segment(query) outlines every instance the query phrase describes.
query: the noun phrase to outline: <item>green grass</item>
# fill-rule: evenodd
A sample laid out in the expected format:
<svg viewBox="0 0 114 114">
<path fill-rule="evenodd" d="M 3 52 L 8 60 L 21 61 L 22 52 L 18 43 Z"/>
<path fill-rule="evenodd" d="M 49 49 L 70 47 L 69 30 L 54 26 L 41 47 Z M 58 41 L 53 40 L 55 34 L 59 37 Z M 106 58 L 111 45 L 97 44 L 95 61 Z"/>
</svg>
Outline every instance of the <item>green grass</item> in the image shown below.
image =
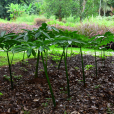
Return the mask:
<svg viewBox="0 0 114 114">
<path fill-rule="evenodd" d="M 5 52 L 1 51 L 0 52 L 0 67 L 3 66 L 8 65 L 7 60 L 7 56 Z M 14 54 L 13 64 L 15 64 L 17 62 L 21 61 L 23 58 L 23 52 L 19 52 L 21 53 L 16 53 Z M 58 54 L 62 54 L 62 48 L 50 47 L 50 51 L 47 52 L 52 53 L 53 53 L 53 54 L 58 56 Z M 91 55 L 94 56 L 95 54 L 93 49 L 88 49 L 82 48 L 82 50 L 83 54 L 87 55 Z M 80 48 L 73 48 L 73 52 L 75 55 L 80 54 Z M 105 56 L 113 56 L 113 52 L 112 54 L 113 51 L 107 51 L 106 53 L 105 51 Z M 99 50 L 97 50 L 97 56 L 100 57 L 101 57 L 101 51 Z M 70 58 L 71 54 L 71 48 L 68 48 L 68 55 Z M 10 60 L 12 59 L 12 55 L 13 55 L 11 52 L 9 52 Z M 27 55 L 25 53 L 25 59 L 27 59 Z M 32 55 L 30 58 L 34 58 Z"/>
<path fill-rule="evenodd" d="M 5 23 L 9 22 L 11 21 L 3 20 L 5 19 L 0 19 L 0 22 Z"/>
<path fill-rule="evenodd" d="M 43 16 L 33 15 L 29 15 L 25 14 L 24 17 L 18 17 L 15 22 L 18 23 L 22 22 L 20 23 L 24 22 L 30 25 L 33 25 L 34 23 L 35 18 L 46 18 L 42 15 Z M 26 16 L 25 17 L 25 15 L 26 15 Z"/>
<path fill-rule="evenodd" d="M 7 60 L 7 56 L 5 52 L 1 51 L 0 52 L 0 67 L 3 66 L 4 66 L 8 65 Z M 11 64 L 15 64 L 17 62 L 21 61 L 23 58 L 23 53 L 21 51 L 20 53 L 16 53 L 14 54 L 13 63 Z M 9 53 L 10 61 L 12 58 L 13 54 L 10 52 Z M 25 59 L 27 59 L 27 55 L 25 53 Z M 32 58 L 33 58 L 33 56 L 29 57 Z"/>
<path fill-rule="evenodd" d="M 90 55 L 94 56 L 94 50 L 92 49 L 82 48 L 83 55 L 84 54 Z M 80 48 L 72 48 L 73 49 L 73 53 L 78 54 L 80 53 Z M 106 51 L 105 54 L 107 56 L 113 56 L 112 52 L 114 51 Z M 58 48 L 54 47 L 54 50 L 57 50 L 57 52 L 62 53 L 62 48 Z M 101 56 L 101 51 L 99 50 L 97 50 L 97 56 Z M 69 46 L 68 51 L 70 54 L 71 50 L 71 49 Z M 49 49 L 53 50 L 53 46 L 52 48 Z"/>
</svg>

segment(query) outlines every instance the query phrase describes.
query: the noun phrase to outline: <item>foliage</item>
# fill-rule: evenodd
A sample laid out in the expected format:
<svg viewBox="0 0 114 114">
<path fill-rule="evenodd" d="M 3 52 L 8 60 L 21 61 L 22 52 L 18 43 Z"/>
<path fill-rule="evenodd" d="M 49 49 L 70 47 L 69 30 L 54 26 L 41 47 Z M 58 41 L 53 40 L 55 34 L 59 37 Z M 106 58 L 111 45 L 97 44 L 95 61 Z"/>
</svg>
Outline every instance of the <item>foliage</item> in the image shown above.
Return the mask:
<svg viewBox="0 0 114 114">
<path fill-rule="evenodd" d="M 9 9 L 7 12 L 10 12 L 10 17 L 15 20 L 16 20 L 16 18 L 23 15 L 24 14 L 32 15 L 33 14 L 39 14 L 40 10 L 41 3 L 36 2 L 32 2 L 34 3 L 31 3 L 28 5 L 24 3 L 25 4 L 14 4 L 12 3 L 7 6 L 9 7 L 5 7 Z"/>
<path fill-rule="evenodd" d="M 99 5 L 98 0 L 93 0 L 95 1 L 89 0 L 87 0 L 87 1 L 84 12 L 84 17 L 89 17 L 93 15 L 94 16 L 96 16 L 98 13 L 98 7 L 99 9 L 98 5 L 98 3 Z M 90 6 L 91 6 L 91 7 L 90 8 Z"/>
<path fill-rule="evenodd" d="M 7 12 L 6 6 L 11 3 L 15 3 L 15 0 L 0 0 L 0 4 L 1 2 L 0 7 L 1 11 L 0 12 L 0 18 L 5 19 L 7 18 L 9 21 L 10 19 L 9 15 L 10 17 L 10 13 Z"/>
<path fill-rule="evenodd" d="M 59 18 L 60 22 L 63 17 L 67 17 L 70 16 L 71 12 L 71 1 L 69 0 L 61 0 L 63 1 L 58 0 L 54 1 L 55 0 L 49 1 L 51 0 L 45 0 L 43 5 L 45 5 L 42 7 L 45 7 L 44 12 L 46 12 L 46 14 L 48 18 L 52 15 L 55 15 L 57 19 L 58 18 Z"/>
<path fill-rule="evenodd" d="M 9 7 L 7 6 L 12 3 L 15 4 L 20 4 L 24 3 L 28 5 L 31 3 L 31 0 L 16 0 L 18 1 L 12 0 L 0 0 L 0 4 L 1 2 L 0 7 L 1 11 L 0 12 L 0 18 L 4 19 L 8 18 L 6 19 L 10 20 L 10 16 L 11 16 L 9 12 L 6 12 L 9 10 L 5 7 Z M 17 11 L 15 12 L 16 14 L 17 12 Z M 19 12 L 19 9 L 18 11 Z M 13 15 L 12 16 L 13 18 Z"/>
<path fill-rule="evenodd" d="M 25 8 L 23 7 L 19 4 L 14 4 L 12 3 L 7 6 L 9 7 L 5 7 L 9 9 L 7 12 L 10 12 L 10 16 L 12 20 L 16 20 L 16 18 L 20 16 L 25 12 Z"/>
<path fill-rule="evenodd" d="M 40 14 L 41 16 L 42 12 L 42 9 L 41 11 L 42 6 L 42 2 L 34 2 L 36 1 L 32 2 L 32 7 L 33 11 L 30 13 L 34 14 L 38 14 L 36 15 Z"/>
</svg>

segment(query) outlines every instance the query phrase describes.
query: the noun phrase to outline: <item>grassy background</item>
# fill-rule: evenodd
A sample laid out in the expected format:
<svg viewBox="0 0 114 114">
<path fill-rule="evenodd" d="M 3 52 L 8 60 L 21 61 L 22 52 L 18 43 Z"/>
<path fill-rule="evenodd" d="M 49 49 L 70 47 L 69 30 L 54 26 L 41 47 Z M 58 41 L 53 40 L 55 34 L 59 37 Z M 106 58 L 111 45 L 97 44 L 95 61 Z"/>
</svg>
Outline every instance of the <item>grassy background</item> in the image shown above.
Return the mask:
<svg viewBox="0 0 114 114">
<path fill-rule="evenodd" d="M 88 23 L 92 24 L 92 23 L 100 25 L 104 25 L 108 27 L 110 27 L 114 26 L 114 20 L 113 22 L 114 16 L 110 17 L 112 16 L 106 17 L 102 17 L 96 16 L 98 17 L 90 17 L 89 19 L 85 18 L 82 23 L 84 23 L 82 24 Z M 30 25 L 33 25 L 34 23 L 34 21 L 36 18 L 45 19 L 47 18 L 43 15 L 37 16 L 39 15 L 26 15 L 28 14 L 25 15 L 20 17 L 16 17 L 18 18 L 14 21 L 14 20 L 9 21 L 1 19 L 0 18 L 0 22 L 6 23 L 8 22 L 12 23 L 11 22 L 19 23 L 17 24 L 25 22 L 26 23 Z M 81 23 L 77 21 L 80 19 L 75 19 L 72 17 L 71 16 L 66 19 L 67 18 L 63 18 L 63 21 L 66 21 L 66 23 L 62 22 L 60 22 L 54 18 L 56 17 L 54 16 L 52 16 L 48 19 L 53 19 L 49 22 L 46 23 L 53 25 L 51 24 L 58 24 L 63 26 L 67 26 L 74 27 L 79 26 Z"/>
<path fill-rule="evenodd" d="M 7 57 L 6 52 L 0 51 L 0 67 L 3 66 L 4 66 L 8 65 L 7 61 Z M 59 57 L 61 56 L 58 54 L 62 54 L 62 48 L 50 47 L 50 50 L 48 51 L 50 56 L 50 53 L 53 53 L 55 57 L 56 56 L 60 56 Z M 19 52 L 21 53 L 16 53 L 14 54 L 13 63 L 14 64 L 17 62 L 21 61 L 23 58 L 23 52 Z M 93 49 L 88 49 L 82 48 L 82 51 L 84 55 L 90 55 L 94 56 L 95 54 Z M 73 52 L 72 50 L 73 54 L 78 55 L 76 54 L 80 54 L 80 48 L 72 48 Z M 111 51 L 107 51 L 106 53 L 105 51 L 105 56 L 113 56 L 113 52 Z M 101 51 L 99 50 L 97 50 L 97 56 L 100 57 L 101 57 Z M 71 56 L 71 48 L 68 48 L 68 56 Z M 12 58 L 13 54 L 10 52 L 9 51 L 10 61 Z M 26 53 L 24 58 L 25 58 L 26 61 L 27 57 L 27 55 Z M 30 58 L 34 58 L 35 57 L 31 55 Z"/>
</svg>

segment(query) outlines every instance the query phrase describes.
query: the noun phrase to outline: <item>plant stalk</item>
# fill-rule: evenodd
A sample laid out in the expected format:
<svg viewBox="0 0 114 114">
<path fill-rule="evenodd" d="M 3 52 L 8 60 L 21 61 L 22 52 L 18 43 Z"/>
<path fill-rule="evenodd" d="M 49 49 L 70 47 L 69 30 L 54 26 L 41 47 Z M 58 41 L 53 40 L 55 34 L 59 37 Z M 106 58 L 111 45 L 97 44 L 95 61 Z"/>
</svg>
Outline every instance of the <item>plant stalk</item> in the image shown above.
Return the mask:
<svg viewBox="0 0 114 114">
<path fill-rule="evenodd" d="M 46 63 L 45 64 L 47 69 L 47 59 L 48 55 L 48 51 L 47 49 L 45 53 L 46 57 Z"/>
<path fill-rule="evenodd" d="M 43 53 L 41 51 L 41 55 L 42 59 L 45 72 L 45 73 L 47 80 L 50 90 L 53 102 L 54 106 L 55 108 L 56 106 L 56 104 L 53 92 L 50 81 L 48 76 L 47 69 L 44 62 Z"/>
<path fill-rule="evenodd" d="M 39 77 L 38 76 L 38 69 L 39 61 L 40 51 L 38 49 L 37 61 L 36 67 L 35 78 Z"/>
<path fill-rule="evenodd" d="M 68 97 L 70 97 L 70 93 L 69 84 L 68 72 L 67 67 L 67 48 L 66 51 L 66 56 L 65 53 L 65 48 L 63 47 L 64 58 L 65 66 L 66 73 L 67 81 L 67 85 Z"/>
<path fill-rule="evenodd" d="M 96 54 L 96 49 L 95 51 L 95 61 L 96 73 L 96 79 L 97 77 L 97 65 Z"/>
<path fill-rule="evenodd" d="M 105 65 L 105 50 L 103 50 L 104 60 L 104 67 Z"/>
<path fill-rule="evenodd" d="M 84 67 L 83 60 L 83 56 L 81 46 L 80 47 L 81 58 L 82 66 L 83 76 L 84 88 L 86 86 L 85 83 L 85 78 Z"/>
<path fill-rule="evenodd" d="M 13 59 L 14 55 L 14 52 L 13 54 L 11 62 L 11 66 L 12 64 Z"/>
<path fill-rule="evenodd" d="M 64 55 L 64 53 L 63 51 L 59 62 L 58 69 L 59 70 L 61 63 L 62 59 Z"/>
<path fill-rule="evenodd" d="M 23 62 L 24 60 L 25 52 L 24 50 L 23 57 Z"/>
<path fill-rule="evenodd" d="M 12 75 L 11 68 L 11 64 L 9 59 L 8 50 L 7 52 L 7 56 L 9 68 L 10 75 L 11 85 L 11 89 L 13 90 L 14 89 L 13 84 Z"/>
</svg>

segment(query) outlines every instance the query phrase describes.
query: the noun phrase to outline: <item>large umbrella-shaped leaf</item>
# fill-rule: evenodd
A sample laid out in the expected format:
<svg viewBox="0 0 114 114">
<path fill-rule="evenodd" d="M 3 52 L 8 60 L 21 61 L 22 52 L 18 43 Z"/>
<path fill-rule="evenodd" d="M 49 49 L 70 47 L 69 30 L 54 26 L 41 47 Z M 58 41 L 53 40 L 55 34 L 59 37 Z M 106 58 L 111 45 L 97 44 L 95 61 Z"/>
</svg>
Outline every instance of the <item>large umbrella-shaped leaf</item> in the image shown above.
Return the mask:
<svg viewBox="0 0 114 114">
<path fill-rule="evenodd" d="M 40 30 L 41 33 L 48 38 L 50 38 L 50 37 L 47 33 L 42 30 Z"/>
<path fill-rule="evenodd" d="M 16 53 L 20 52 L 25 51 L 29 48 L 28 47 L 27 45 L 21 46 L 23 45 L 18 45 L 14 47 L 10 50 L 15 53 Z"/>
<path fill-rule="evenodd" d="M 6 31 L 1 32 L 1 35 L 0 36 L 3 37 L 6 33 Z"/>
</svg>

